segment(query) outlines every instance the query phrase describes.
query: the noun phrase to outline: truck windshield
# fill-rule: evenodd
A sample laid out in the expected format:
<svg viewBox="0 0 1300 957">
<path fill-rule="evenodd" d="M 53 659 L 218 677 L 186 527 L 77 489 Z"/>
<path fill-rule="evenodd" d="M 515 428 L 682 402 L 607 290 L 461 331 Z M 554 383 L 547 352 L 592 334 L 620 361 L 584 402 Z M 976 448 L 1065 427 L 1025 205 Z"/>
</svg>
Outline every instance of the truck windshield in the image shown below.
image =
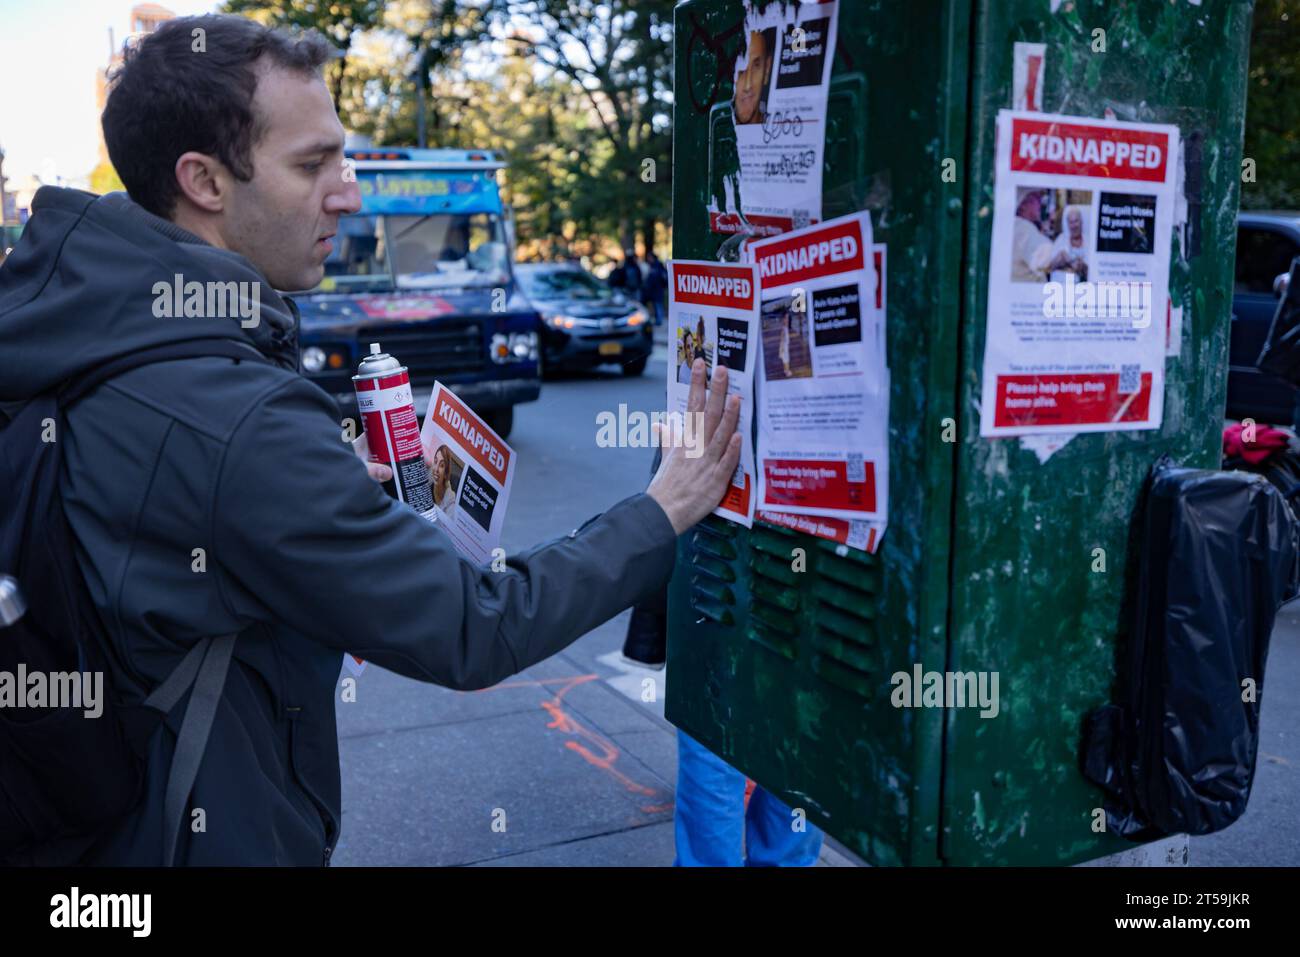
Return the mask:
<svg viewBox="0 0 1300 957">
<path fill-rule="evenodd" d="M 488 213 L 456 214 L 445 213 L 426 215 L 354 215 L 341 218 L 334 248 L 325 262 L 325 277 L 320 290 L 377 292 L 397 289 L 456 288 L 499 285 L 509 280 L 507 247 L 501 216 Z"/>
</svg>

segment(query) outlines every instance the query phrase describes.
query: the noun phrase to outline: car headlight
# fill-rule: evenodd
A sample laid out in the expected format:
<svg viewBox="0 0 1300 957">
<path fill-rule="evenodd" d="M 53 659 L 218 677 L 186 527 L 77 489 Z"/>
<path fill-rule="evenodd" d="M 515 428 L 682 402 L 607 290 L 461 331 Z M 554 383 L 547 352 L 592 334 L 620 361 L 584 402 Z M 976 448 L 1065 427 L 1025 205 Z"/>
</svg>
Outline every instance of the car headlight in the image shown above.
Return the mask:
<svg viewBox="0 0 1300 957">
<path fill-rule="evenodd" d="M 553 327 L 559 329 L 570 329 L 574 328 L 576 324 L 576 320 L 572 317 L 561 314 L 553 314 L 546 317 L 547 323 Z"/>
<path fill-rule="evenodd" d="M 634 310 L 634 311 L 625 318 L 625 323 L 630 326 L 637 326 L 643 324 L 647 319 L 647 314 L 642 310 Z"/>
<path fill-rule="evenodd" d="M 324 350 L 315 346 L 310 346 L 303 350 L 301 357 L 302 366 L 305 372 L 316 373 L 321 371 L 325 366 L 327 360 L 327 356 Z"/>
<path fill-rule="evenodd" d="M 346 369 L 351 361 L 351 354 L 347 347 L 326 345 L 322 346 L 309 346 L 303 349 L 301 355 L 301 363 L 303 371 L 309 374 L 315 374 L 323 372 L 336 372 Z"/>
<path fill-rule="evenodd" d="M 491 357 L 494 362 L 501 363 L 524 361 L 537 358 L 538 338 L 535 332 L 526 333 L 494 334 L 491 341 L 490 350 Z"/>
<path fill-rule="evenodd" d="M 509 348 L 514 358 L 519 361 L 537 358 L 538 341 L 536 333 L 530 332 L 528 333 L 513 333 L 509 339 Z"/>
</svg>

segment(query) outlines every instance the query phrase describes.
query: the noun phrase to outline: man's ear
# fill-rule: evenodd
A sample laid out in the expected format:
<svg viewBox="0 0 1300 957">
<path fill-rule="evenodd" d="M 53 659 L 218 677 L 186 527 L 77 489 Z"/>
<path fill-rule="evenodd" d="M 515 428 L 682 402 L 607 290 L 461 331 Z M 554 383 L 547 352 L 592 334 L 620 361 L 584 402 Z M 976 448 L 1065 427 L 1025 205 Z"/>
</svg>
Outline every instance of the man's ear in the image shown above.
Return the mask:
<svg viewBox="0 0 1300 957">
<path fill-rule="evenodd" d="M 178 186 L 185 199 L 202 211 L 212 213 L 222 213 L 227 181 L 224 164 L 212 156 L 194 151 L 183 153 L 176 161 L 174 172 Z"/>
</svg>

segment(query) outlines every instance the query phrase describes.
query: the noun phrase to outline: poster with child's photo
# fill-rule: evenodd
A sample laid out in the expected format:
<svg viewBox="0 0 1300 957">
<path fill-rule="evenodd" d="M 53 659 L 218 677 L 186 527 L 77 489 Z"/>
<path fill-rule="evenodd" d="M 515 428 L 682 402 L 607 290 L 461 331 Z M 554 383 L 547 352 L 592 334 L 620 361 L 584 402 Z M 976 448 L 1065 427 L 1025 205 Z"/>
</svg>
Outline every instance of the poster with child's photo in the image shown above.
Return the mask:
<svg viewBox="0 0 1300 957">
<path fill-rule="evenodd" d="M 807 311 L 794 308 L 793 296 L 782 296 L 762 303 L 761 326 L 765 381 L 812 377 L 813 373 L 807 333 Z"/>
</svg>

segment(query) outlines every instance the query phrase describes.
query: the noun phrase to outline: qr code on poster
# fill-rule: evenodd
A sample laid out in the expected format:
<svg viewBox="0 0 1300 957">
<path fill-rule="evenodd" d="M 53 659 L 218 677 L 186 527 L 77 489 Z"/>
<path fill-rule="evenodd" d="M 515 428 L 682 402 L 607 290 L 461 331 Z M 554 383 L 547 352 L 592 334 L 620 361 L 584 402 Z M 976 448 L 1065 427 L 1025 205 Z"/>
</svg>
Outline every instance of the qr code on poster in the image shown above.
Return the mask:
<svg viewBox="0 0 1300 957">
<path fill-rule="evenodd" d="M 809 210 L 805 209 L 794 209 L 792 212 L 792 221 L 794 229 L 800 229 L 805 228 L 810 225 L 811 216 Z"/>
<path fill-rule="evenodd" d="M 849 521 L 849 528 L 846 543 L 849 547 L 861 550 L 867 550 L 869 542 L 870 522 L 860 521 Z"/>
<path fill-rule="evenodd" d="M 731 479 L 731 485 L 739 489 L 744 489 L 744 471 L 743 464 L 738 463 Z"/>
<path fill-rule="evenodd" d="M 850 483 L 861 483 L 865 482 L 865 474 L 864 457 L 862 453 L 849 453 L 847 459 L 847 481 Z"/>
<path fill-rule="evenodd" d="M 1126 395 L 1138 392 L 1140 385 L 1140 366 L 1136 364 L 1125 364 L 1120 367 L 1118 394 Z"/>
</svg>

